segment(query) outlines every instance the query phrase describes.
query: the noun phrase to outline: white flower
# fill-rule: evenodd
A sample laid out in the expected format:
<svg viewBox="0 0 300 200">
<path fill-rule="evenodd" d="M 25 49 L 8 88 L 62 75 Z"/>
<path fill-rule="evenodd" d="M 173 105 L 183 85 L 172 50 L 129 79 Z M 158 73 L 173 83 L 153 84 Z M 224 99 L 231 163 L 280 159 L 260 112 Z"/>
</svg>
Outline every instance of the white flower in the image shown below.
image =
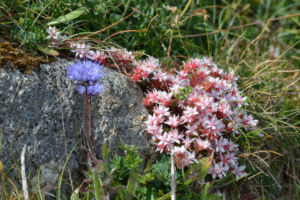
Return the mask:
<svg viewBox="0 0 300 200">
<path fill-rule="evenodd" d="M 224 165 L 220 162 L 221 163 L 216 163 L 214 162 L 210 167 L 209 171 L 207 172 L 212 175 L 213 179 L 216 179 L 216 177 L 220 178 L 220 179 L 226 176 L 226 174 L 229 169 L 229 167 L 227 166 L 222 166 Z"/>
<path fill-rule="evenodd" d="M 67 37 L 65 35 L 61 35 L 61 31 L 60 33 L 56 28 L 57 27 L 53 27 L 49 26 L 47 31 L 48 35 L 48 36 L 45 38 L 50 40 L 52 46 L 56 46 L 62 43 L 62 41 L 66 39 Z"/>
<path fill-rule="evenodd" d="M 241 178 L 239 177 L 245 176 L 248 174 L 244 172 L 245 166 L 239 166 L 241 167 L 236 166 L 236 168 L 232 170 L 232 172 L 236 177 L 236 179 Z"/>
<path fill-rule="evenodd" d="M 94 55 L 94 51 L 90 50 L 91 46 L 91 45 L 83 43 L 72 43 L 71 46 L 72 49 L 73 47 L 73 50 L 70 50 L 76 54 L 75 56 L 81 58 L 87 58 L 91 56 L 93 53 Z"/>
</svg>

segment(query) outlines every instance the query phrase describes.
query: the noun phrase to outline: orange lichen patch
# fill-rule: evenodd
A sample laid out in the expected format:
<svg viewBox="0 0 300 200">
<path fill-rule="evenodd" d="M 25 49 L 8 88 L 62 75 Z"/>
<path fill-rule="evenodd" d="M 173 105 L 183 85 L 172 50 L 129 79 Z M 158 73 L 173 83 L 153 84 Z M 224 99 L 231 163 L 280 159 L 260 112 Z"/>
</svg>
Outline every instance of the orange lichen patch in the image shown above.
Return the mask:
<svg viewBox="0 0 300 200">
<path fill-rule="evenodd" d="M 37 57 L 29 55 L 20 49 L 12 47 L 10 43 L 8 42 L 3 42 L 1 43 L 0 44 L 0 67 L 10 67 L 14 69 L 17 69 L 24 73 L 28 74 L 32 73 L 33 70 L 37 70 L 39 66 L 41 63 L 45 63 L 46 61 L 45 59 L 41 57 Z"/>
</svg>

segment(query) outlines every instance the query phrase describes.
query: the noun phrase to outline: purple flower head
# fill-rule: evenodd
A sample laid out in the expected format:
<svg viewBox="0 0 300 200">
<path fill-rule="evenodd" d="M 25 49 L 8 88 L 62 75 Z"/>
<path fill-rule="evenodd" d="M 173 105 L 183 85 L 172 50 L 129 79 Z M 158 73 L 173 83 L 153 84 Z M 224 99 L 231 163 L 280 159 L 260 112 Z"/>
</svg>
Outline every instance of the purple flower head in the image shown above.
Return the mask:
<svg viewBox="0 0 300 200">
<path fill-rule="evenodd" d="M 100 85 L 98 81 L 102 78 L 103 73 L 102 68 L 103 70 L 103 65 L 98 64 L 98 63 L 87 60 L 82 60 L 84 61 L 78 61 L 67 69 L 67 77 L 76 82 L 77 86 L 77 89 L 81 95 L 85 93 L 85 89 L 87 88 L 88 95 L 98 95 L 104 89 L 104 85 Z"/>
<path fill-rule="evenodd" d="M 85 85 L 83 84 L 92 85 L 88 83 L 93 82 L 93 83 L 97 82 L 102 77 L 103 73 L 102 71 L 103 65 L 98 64 L 98 63 L 87 60 L 82 60 L 84 61 L 78 61 L 67 69 L 68 77 L 72 80 L 76 81 L 78 85 Z"/>
<path fill-rule="evenodd" d="M 103 91 L 104 87 L 105 86 L 98 84 L 100 83 L 95 83 L 97 84 L 87 86 L 88 95 L 96 95 L 100 94 Z M 85 94 L 85 86 L 79 85 L 78 87 L 77 85 L 77 90 L 78 90 L 80 94 Z"/>
</svg>

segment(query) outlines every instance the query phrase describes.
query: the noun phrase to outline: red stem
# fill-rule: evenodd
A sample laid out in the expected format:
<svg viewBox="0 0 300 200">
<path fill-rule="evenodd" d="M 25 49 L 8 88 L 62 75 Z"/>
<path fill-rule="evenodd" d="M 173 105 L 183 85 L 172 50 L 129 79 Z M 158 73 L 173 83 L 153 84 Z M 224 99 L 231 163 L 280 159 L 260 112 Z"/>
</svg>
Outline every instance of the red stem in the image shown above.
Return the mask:
<svg viewBox="0 0 300 200">
<path fill-rule="evenodd" d="M 89 137 L 92 143 L 93 146 L 92 128 L 92 124 L 91 126 L 92 122 L 91 108 L 92 102 L 92 96 L 89 95 Z"/>
<path fill-rule="evenodd" d="M 88 97 L 88 93 L 87 89 L 88 90 L 87 86 L 85 86 L 85 96 L 84 111 L 84 118 L 86 137 L 88 141 L 88 145 L 89 151 L 91 151 L 92 154 L 92 142 L 89 134 L 90 132 L 88 125 L 87 118 L 87 111 Z"/>
</svg>

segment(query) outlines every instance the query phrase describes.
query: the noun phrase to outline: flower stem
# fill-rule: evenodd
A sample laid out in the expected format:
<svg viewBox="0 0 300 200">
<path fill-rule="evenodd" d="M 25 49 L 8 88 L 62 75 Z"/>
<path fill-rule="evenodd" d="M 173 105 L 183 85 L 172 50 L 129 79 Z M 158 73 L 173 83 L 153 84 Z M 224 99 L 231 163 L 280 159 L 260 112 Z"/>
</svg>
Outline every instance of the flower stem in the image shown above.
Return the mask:
<svg viewBox="0 0 300 200">
<path fill-rule="evenodd" d="M 92 153 L 92 142 L 90 137 L 90 133 L 89 135 L 90 131 L 88 125 L 87 113 L 88 95 L 87 86 L 85 86 L 85 96 L 84 111 L 84 120 L 85 126 L 86 138 L 88 142 L 88 148 L 91 153 Z"/>
<path fill-rule="evenodd" d="M 92 101 L 92 97 L 93 96 L 89 95 L 89 136 L 91 143 L 92 147 L 93 146 L 93 142 L 92 131 L 92 118 L 91 109 Z"/>
<path fill-rule="evenodd" d="M 173 150 L 172 149 L 171 158 L 171 200 L 176 200 L 176 182 L 175 171 L 174 156 Z"/>
</svg>

